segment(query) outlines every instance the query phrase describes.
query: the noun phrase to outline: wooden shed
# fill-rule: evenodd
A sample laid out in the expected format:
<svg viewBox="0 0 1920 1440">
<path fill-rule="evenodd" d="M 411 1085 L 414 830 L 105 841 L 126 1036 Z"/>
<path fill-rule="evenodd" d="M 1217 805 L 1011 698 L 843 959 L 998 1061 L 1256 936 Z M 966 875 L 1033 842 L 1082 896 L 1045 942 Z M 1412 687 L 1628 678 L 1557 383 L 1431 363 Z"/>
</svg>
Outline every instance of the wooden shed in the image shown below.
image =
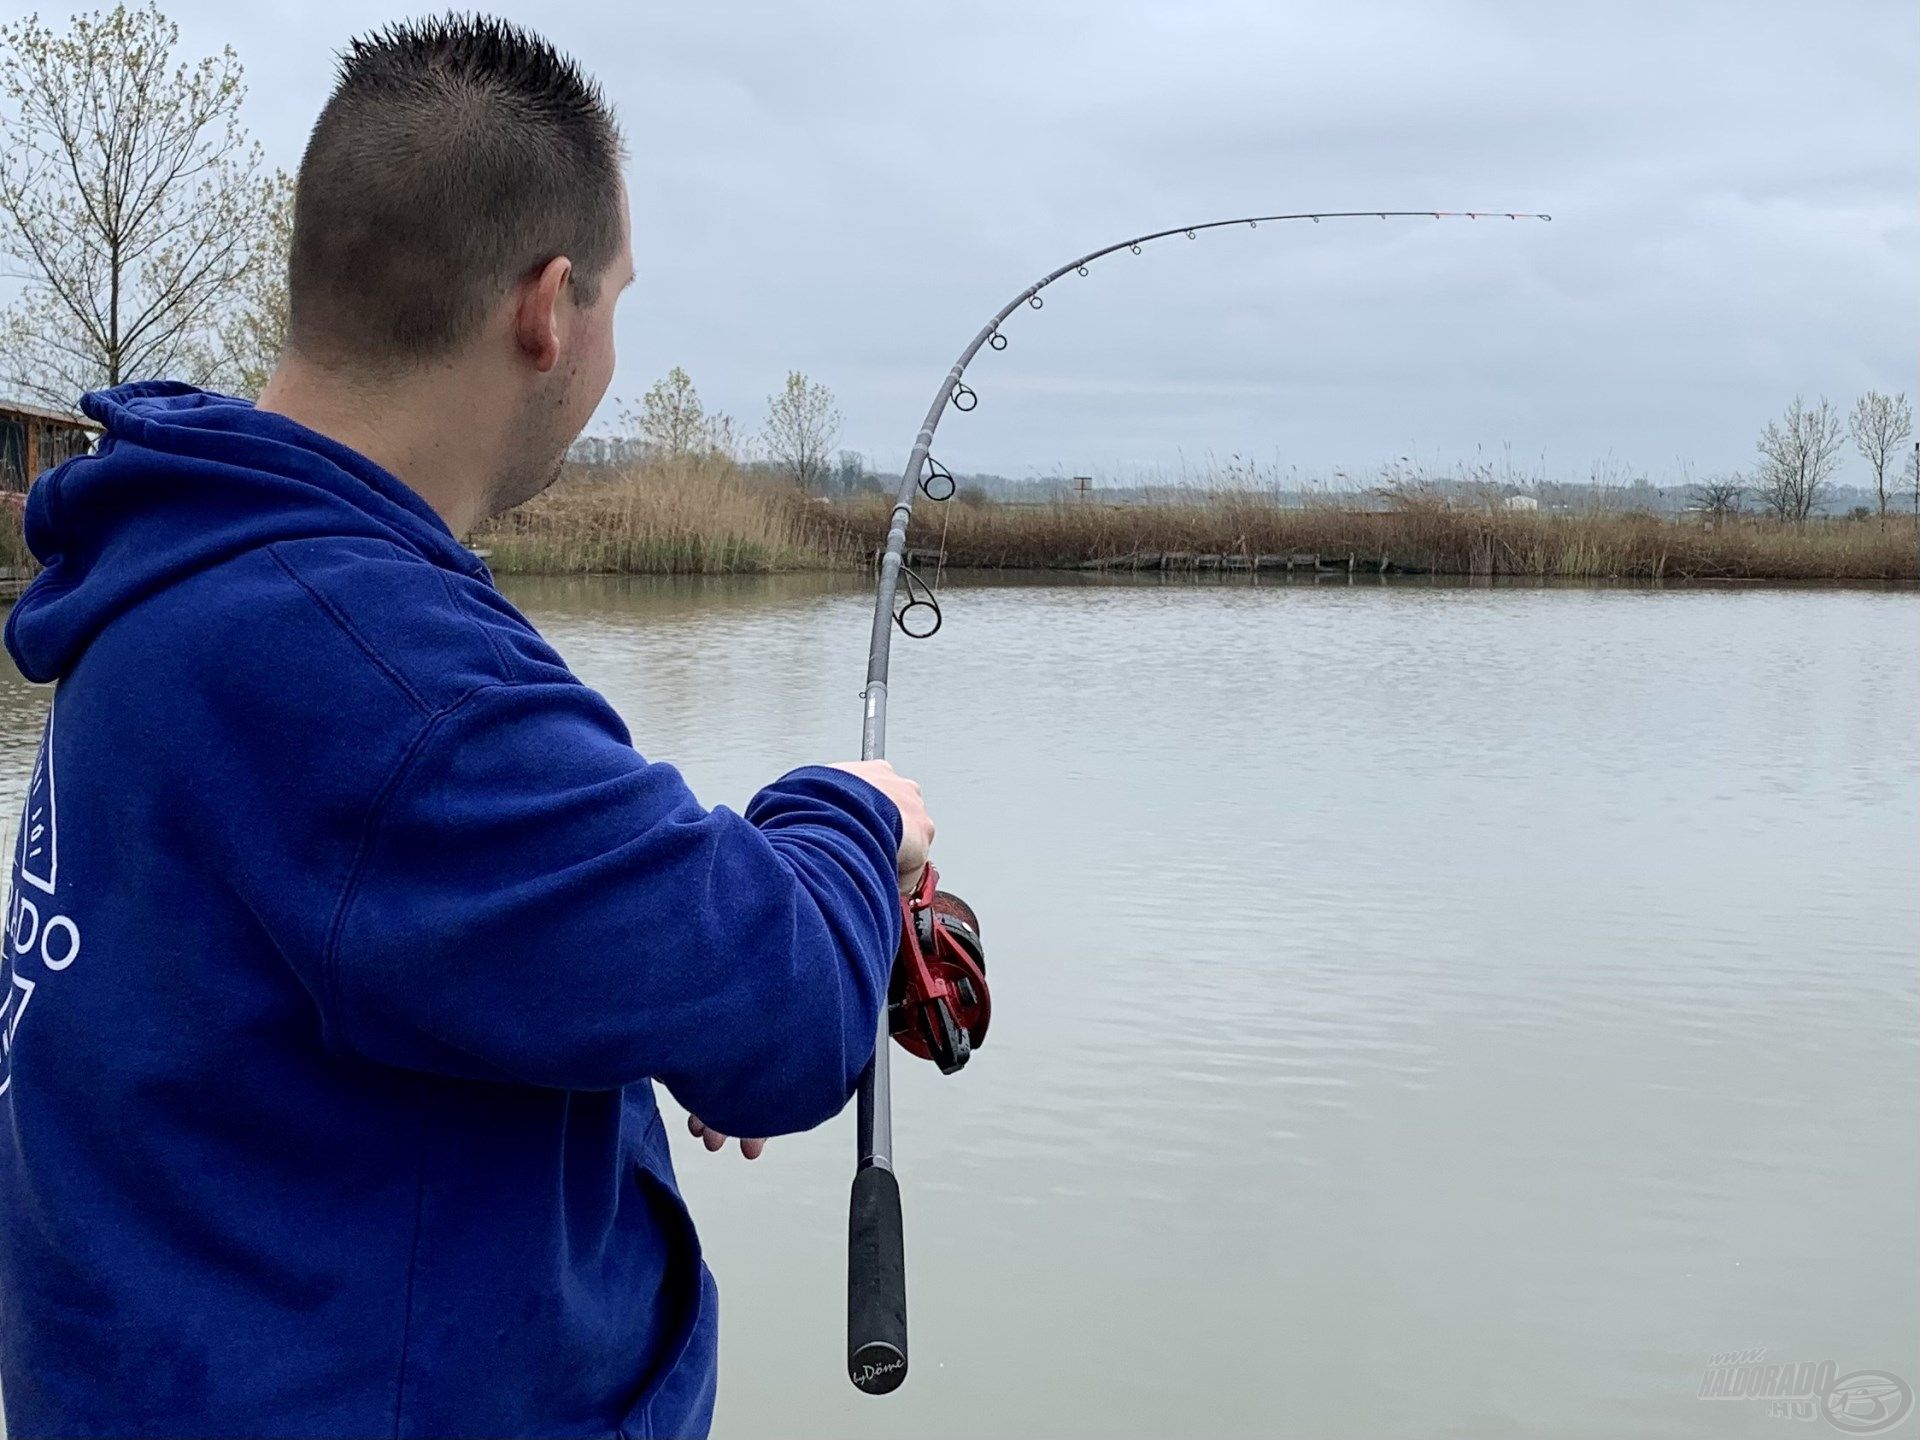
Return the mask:
<svg viewBox="0 0 1920 1440">
<path fill-rule="evenodd" d="M 0 493 L 23 494 L 35 478 L 69 458 L 88 451 L 101 427 L 90 419 L 76 413 L 0 398 Z"/>
</svg>

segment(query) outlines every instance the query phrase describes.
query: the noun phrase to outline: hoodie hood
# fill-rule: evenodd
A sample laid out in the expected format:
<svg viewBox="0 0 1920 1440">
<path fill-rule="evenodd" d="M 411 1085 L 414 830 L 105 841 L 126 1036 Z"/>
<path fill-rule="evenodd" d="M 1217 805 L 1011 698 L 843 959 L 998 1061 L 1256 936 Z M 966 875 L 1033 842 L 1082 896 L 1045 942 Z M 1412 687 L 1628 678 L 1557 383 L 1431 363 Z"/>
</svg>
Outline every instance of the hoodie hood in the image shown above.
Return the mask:
<svg viewBox="0 0 1920 1440">
<path fill-rule="evenodd" d="M 485 577 L 485 565 L 459 543 L 431 507 L 397 478 L 342 444 L 248 402 L 173 382 L 148 381 L 88 393 L 80 408 L 105 428 L 93 454 L 72 459 L 32 484 L 25 508 L 25 542 L 45 568 L 16 603 L 5 627 L 5 646 L 23 675 L 35 682 L 55 681 L 70 670 L 96 634 L 119 614 L 186 577 L 256 548 L 289 540 L 336 536 L 384 540 L 458 573 Z"/>
</svg>

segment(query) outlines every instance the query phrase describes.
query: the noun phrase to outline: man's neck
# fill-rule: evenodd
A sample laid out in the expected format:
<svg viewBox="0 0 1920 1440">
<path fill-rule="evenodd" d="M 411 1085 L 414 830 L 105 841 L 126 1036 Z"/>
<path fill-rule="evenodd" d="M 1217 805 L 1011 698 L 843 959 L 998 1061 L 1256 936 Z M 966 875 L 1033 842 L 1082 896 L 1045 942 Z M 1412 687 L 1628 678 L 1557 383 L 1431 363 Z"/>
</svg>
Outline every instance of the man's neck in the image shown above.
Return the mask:
<svg viewBox="0 0 1920 1440">
<path fill-rule="evenodd" d="M 256 408 L 279 414 L 348 447 L 387 470 L 422 497 L 455 535 L 463 537 L 485 517 L 491 445 L 483 407 L 474 405 L 473 389 L 449 383 L 451 377 L 425 371 L 381 386 L 378 391 L 342 384 L 337 375 L 289 356 L 281 361 L 260 396 Z"/>
</svg>

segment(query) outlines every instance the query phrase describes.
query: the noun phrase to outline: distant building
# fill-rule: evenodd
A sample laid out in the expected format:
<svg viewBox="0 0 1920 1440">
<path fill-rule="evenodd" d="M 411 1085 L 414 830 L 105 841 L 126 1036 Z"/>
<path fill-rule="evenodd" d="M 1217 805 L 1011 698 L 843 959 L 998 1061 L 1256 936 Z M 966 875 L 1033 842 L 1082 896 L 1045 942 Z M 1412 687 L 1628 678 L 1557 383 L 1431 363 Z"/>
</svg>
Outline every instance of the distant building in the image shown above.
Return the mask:
<svg viewBox="0 0 1920 1440">
<path fill-rule="evenodd" d="M 23 494 L 39 475 L 77 454 L 87 453 L 101 427 L 91 420 L 74 413 L 0 398 L 0 493 Z"/>
<path fill-rule="evenodd" d="M 1540 507 L 1539 501 L 1536 497 L 1525 495 L 1514 495 L 1506 497 L 1503 503 L 1505 509 L 1509 511 L 1538 511 Z"/>
</svg>

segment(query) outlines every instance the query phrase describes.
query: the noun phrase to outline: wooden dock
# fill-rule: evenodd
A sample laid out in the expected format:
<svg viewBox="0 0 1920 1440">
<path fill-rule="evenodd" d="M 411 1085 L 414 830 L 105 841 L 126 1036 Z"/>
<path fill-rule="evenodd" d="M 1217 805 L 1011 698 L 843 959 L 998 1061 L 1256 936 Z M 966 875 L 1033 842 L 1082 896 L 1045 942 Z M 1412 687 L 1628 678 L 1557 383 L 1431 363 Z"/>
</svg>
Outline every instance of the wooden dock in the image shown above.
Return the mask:
<svg viewBox="0 0 1920 1440">
<path fill-rule="evenodd" d="M 1086 571 L 1265 572 L 1318 574 L 1426 574 L 1423 568 L 1395 562 L 1388 556 L 1331 556 L 1305 553 L 1275 554 L 1167 552 L 1140 552 L 1080 562 L 1063 567 Z"/>
</svg>

